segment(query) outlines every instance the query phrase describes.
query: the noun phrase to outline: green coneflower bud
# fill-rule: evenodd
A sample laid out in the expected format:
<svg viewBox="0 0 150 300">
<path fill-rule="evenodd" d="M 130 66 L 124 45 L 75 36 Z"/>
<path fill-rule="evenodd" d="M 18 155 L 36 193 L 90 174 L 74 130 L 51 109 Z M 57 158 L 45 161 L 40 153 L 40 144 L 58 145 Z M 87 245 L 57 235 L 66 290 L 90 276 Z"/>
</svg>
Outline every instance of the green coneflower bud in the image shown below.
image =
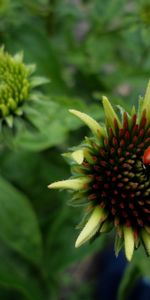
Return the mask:
<svg viewBox="0 0 150 300">
<path fill-rule="evenodd" d="M 126 258 L 130 261 L 134 251 L 141 244 L 143 244 L 148 255 L 150 254 L 150 147 L 150 81 L 145 95 L 137 114 L 134 107 L 129 114 L 122 109 L 122 117 L 120 120 L 107 98 L 103 96 L 103 103 L 105 114 L 106 124 L 105 128 L 101 127 L 95 120 L 83 113 L 73 110 L 69 111 L 81 119 L 91 130 L 94 136 L 86 139 L 76 150 L 68 154 L 68 158 L 70 158 L 73 175 L 69 180 L 52 183 L 48 188 L 69 188 L 73 190 L 73 201 L 77 205 L 82 202 L 90 208 L 91 212 L 91 216 L 79 236 L 76 242 L 76 247 L 81 245 L 95 235 L 97 236 L 114 228 L 116 236 L 115 243 L 115 253 L 118 254 L 123 244 L 125 250 Z"/>
<path fill-rule="evenodd" d="M 13 120 L 14 116 L 21 116 L 23 113 L 23 107 L 24 103 L 32 98 L 31 95 L 32 90 L 34 87 L 46 82 L 48 81 L 44 79 L 39 77 L 33 77 L 33 72 L 35 69 L 35 65 L 25 65 L 23 62 L 23 57 L 22 53 L 19 53 L 14 56 L 12 56 L 6 52 L 2 46 L 0 49 L 0 123 L 7 123 L 8 126 L 11 127 L 13 126 Z"/>
</svg>

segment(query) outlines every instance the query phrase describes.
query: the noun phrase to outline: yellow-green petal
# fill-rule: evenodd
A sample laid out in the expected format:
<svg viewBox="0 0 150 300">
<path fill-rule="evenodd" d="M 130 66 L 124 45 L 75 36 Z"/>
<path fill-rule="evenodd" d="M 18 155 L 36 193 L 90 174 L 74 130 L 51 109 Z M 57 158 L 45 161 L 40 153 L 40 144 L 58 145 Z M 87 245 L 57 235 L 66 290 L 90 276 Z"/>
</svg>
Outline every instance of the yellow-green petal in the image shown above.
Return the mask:
<svg viewBox="0 0 150 300">
<path fill-rule="evenodd" d="M 128 261 L 131 261 L 133 255 L 134 249 L 134 234 L 132 229 L 127 227 L 124 227 L 124 238 L 125 254 Z"/>
<path fill-rule="evenodd" d="M 74 160 L 75 161 L 79 164 L 82 164 L 85 157 L 85 159 L 86 159 L 88 163 L 93 164 L 94 164 L 94 160 L 92 159 L 92 155 L 91 155 L 89 150 L 86 148 L 82 148 L 84 149 L 77 150 L 71 153 L 71 156 Z"/>
<path fill-rule="evenodd" d="M 115 118 L 117 122 L 119 127 L 121 128 L 122 126 L 120 121 L 112 106 L 107 98 L 108 97 L 103 96 L 102 100 L 105 113 L 106 121 L 107 124 L 110 128 L 111 126 L 113 130 L 115 129 L 114 124 L 114 123 Z"/>
<path fill-rule="evenodd" d="M 80 163 L 81 165 L 84 159 L 84 150 L 82 149 L 78 149 L 80 150 L 77 150 L 73 152 L 72 153 L 71 155 L 75 162 L 76 161 L 80 166 Z"/>
<path fill-rule="evenodd" d="M 76 248 L 79 247 L 91 238 L 99 229 L 101 222 L 104 220 L 105 214 L 104 210 L 99 207 L 97 207 L 93 210 L 92 214 L 87 223 L 81 232 L 76 241 L 75 246 Z"/>
<path fill-rule="evenodd" d="M 70 112 L 76 116 L 84 122 L 90 129 L 96 137 L 100 137 L 101 134 L 103 134 L 103 129 L 93 118 L 86 114 L 76 110 L 72 109 L 70 109 L 69 112 Z"/>
<path fill-rule="evenodd" d="M 79 190 L 84 188 L 85 184 L 89 182 L 89 178 L 84 177 L 84 179 L 82 176 L 81 178 L 75 179 L 71 179 L 59 181 L 53 183 L 48 186 L 48 188 L 53 189 L 66 189 Z"/>
</svg>

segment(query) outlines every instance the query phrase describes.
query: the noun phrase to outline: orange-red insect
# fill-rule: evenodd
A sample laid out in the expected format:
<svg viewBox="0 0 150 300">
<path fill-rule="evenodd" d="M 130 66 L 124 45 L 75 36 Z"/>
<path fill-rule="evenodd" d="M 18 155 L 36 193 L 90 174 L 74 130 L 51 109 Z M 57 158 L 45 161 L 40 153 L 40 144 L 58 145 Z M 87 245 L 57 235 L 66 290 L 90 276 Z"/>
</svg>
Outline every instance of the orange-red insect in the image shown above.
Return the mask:
<svg viewBox="0 0 150 300">
<path fill-rule="evenodd" d="M 147 165 L 145 166 L 150 165 L 150 145 L 145 151 L 143 157 L 143 161 L 144 165 Z"/>
</svg>

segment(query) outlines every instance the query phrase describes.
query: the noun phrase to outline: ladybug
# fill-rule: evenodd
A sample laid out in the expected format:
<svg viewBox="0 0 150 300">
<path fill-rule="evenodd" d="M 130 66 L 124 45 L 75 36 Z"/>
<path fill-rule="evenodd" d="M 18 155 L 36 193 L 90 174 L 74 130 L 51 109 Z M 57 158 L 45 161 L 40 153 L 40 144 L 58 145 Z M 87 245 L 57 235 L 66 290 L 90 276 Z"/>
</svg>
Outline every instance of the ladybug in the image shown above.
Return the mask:
<svg viewBox="0 0 150 300">
<path fill-rule="evenodd" d="M 143 157 L 143 164 L 146 166 L 144 167 L 149 167 L 150 165 L 150 145 L 145 151 Z"/>
</svg>

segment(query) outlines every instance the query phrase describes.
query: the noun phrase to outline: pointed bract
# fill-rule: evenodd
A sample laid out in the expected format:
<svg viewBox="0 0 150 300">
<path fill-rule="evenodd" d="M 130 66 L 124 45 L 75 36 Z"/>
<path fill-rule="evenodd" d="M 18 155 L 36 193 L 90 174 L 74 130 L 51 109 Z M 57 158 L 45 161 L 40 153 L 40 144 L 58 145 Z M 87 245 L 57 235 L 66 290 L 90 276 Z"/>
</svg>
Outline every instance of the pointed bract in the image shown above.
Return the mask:
<svg viewBox="0 0 150 300">
<path fill-rule="evenodd" d="M 92 155 L 91 155 L 89 150 L 87 149 L 85 149 L 84 152 L 84 156 L 86 159 L 88 163 L 93 164 L 94 164 L 94 161 Z"/>
<path fill-rule="evenodd" d="M 12 128 L 13 126 L 13 117 L 14 116 L 10 115 L 5 118 L 5 119 L 9 127 Z"/>
<path fill-rule="evenodd" d="M 134 105 L 133 104 L 131 111 L 131 117 L 136 114 L 136 110 Z"/>
<path fill-rule="evenodd" d="M 150 255 L 150 234 L 143 229 L 141 232 L 142 239 L 146 250 L 147 254 Z"/>
<path fill-rule="evenodd" d="M 80 119 L 88 126 L 95 136 L 100 137 L 100 135 L 103 135 L 103 129 L 93 118 L 86 114 L 76 110 L 72 109 L 70 109 L 69 112 L 70 112 L 76 116 Z"/>
<path fill-rule="evenodd" d="M 144 98 L 142 108 L 141 107 L 141 111 L 142 113 L 145 109 L 146 111 L 147 122 L 150 123 L 150 79 L 148 83 L 148 84 Z"/>
<path fill-rule="evenodd" d="M 134 234 L 132 228 L 126 227 L 124 227 L 124 237 L 125 253 L 126 257 L 128 261 L 131 261 L 133 255 L 134 249 Z"/>
<path fill-rule="evenodd" d="M 76 248 L 79 247 L 91 238 L 98 230 L 102 221 L 103 221 L 105 217 L 105 213 L 104 210 L 97 206 L 93 211 L 92 214 L 87 223 L 81 232 L 76 241 L 75 246 Z"/>
<path fill-rule="evenodd" d="M 19 63 L 23 61 L 24 55 L 23 51 L 19 51 L 21 52 L 16 53 L 14 56 L 15 61 L 19 62 Z"/>
<path fill-rule="evenodd" d="M 144 227 L 146 231 L 146 232 L 150 234 L 150 227 L 146 226 Z"/>
<path fill-rule="evenodd" d="M 106 121 L 108 126 L 111 127 L 112 127 L 113 131 L 115 129 L 114 126 L 114 120 L 116 120 L 118 124 L 118 125 L 121 129 L 121 123 L 118 118 L 118 117 L 110 103 L 108 99 L 106 98 L 108 97 L 103 96 L 102 100 L 105 113 Z"/>
<path fill-rule="evenodd" d="M 113 227 L 111 223 L 106 220 L 102 225 L 100 229 L 100 233 L 109 232 L 112 228 Z"/>
<path fill-rule="evenodd" d="M 124 238 L 120 237 L 117 233 L 115 237 L 115 242 L 114 246 L 115 252 L 116 257 L 118 257 L 120 251 L 123 245 L 123 239 Z"/>
<path fill-rule="evenodd" d="M 89 179 L 84 177 L 84 179 L 82 176 L 81 178 L 75 179 L 71 179 L 59 181 L 53 183 L 48 186 L 48 188 L 53 189 L 66 189 L 79 190 L 84 188 L 85 184 L 87 184 L 89 181 Z"/>
</svg>

